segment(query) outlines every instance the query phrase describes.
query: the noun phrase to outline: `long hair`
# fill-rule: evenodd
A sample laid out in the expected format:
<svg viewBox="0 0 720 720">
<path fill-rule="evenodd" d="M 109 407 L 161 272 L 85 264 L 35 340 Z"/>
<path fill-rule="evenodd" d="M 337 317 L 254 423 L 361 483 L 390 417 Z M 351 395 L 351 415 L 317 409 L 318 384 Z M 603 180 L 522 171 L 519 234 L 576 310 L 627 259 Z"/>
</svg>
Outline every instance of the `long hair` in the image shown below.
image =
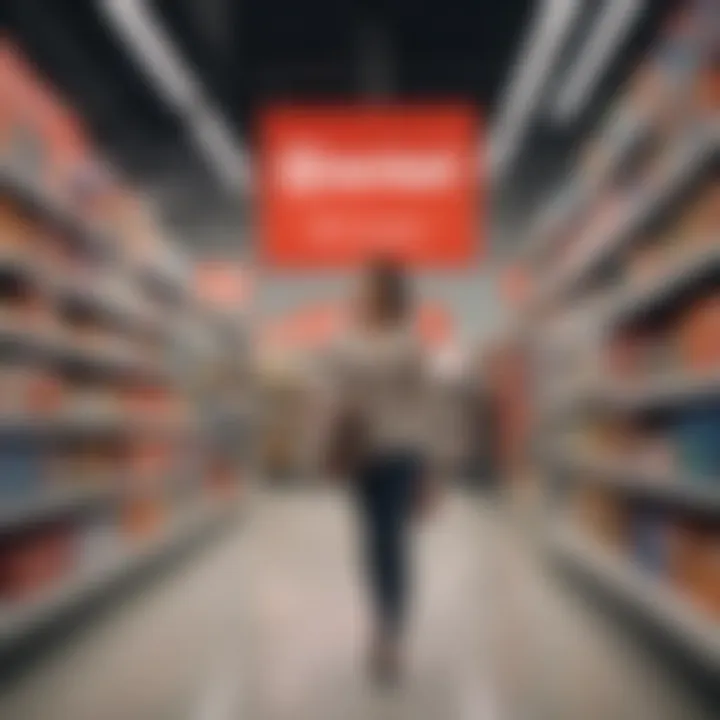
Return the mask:
<svg viewBox="0 0 720 720">
<path fill-rule="evenodd" d="M 409 281 L 406 272 L 399 262 L 386 258 L 380 258 L 372 261 L 368 264 L 366 272 L 370 288 L 371 297 L 369 310 L 370 320 L 385 325 L 392 325 L 401 324 L 409 318 L 413 309 L 412 295 Z"/>
</svg>

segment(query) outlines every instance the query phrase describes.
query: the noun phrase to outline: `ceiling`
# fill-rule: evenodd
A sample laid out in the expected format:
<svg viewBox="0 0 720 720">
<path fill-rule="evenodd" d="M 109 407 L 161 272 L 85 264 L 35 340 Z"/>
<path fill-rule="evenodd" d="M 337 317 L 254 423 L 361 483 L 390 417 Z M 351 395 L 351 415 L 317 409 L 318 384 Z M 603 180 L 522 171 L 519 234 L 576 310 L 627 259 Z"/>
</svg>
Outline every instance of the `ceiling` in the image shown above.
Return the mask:
<svg viewBox="0 0 720 720">
<path fill-rule="evenodd" d="M 207 95 L 229 123 L 234 137 L 252 150 L 253 119 L 263 104 L 277 100 L 360 99 L 379 94 L 394 98 L 470 98 L 492 118 L 536 4 L 530 0 L 187 0 L 148 0 L 151 8 L 199 78 Z M 3 22 L 45 74 L 69 97 L 108 156 L 156 201 L 170 225 L 188 245 L 207 251 L 237 248 L 246 232 L 249 200 L 230 195 L 216 181 L 195 149 L 182 122 L 151 85 L 99 8 L 99 0 L 4 0 Z M 604 104 L 651 40 L 668 3 L 655 0 L 609 71 L 590 108 L 570 127 L 555 127 L 539 114 L 532 123 L 523 149 L 508 178 L 494 195 L 496 234 L 510 242 L 520 231 L 520 222 L 562 174 L 577 141 L 597 119 Z M 591 7 L 594 0 L 577 0 Z"/>
</svg>

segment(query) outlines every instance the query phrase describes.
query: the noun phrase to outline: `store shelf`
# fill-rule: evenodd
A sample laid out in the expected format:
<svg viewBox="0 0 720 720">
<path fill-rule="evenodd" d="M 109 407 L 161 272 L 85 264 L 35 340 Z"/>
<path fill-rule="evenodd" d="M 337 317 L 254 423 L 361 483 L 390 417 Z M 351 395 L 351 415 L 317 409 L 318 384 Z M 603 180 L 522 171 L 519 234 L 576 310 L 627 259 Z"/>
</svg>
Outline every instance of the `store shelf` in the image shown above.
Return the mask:
<svg viewBox="0 0 720 720">
<path fill-rule="evenodd" d="M 35 279 L 38 274 L 31 259 L 22 253 L 0 252 L 0 276 L 6 276 L 19 277 L 29 279 Z"/>
<path fill-rule="evenodd" d="M 141 285 L 153 296 L 161 299 L 161 302 L 173 305 L 182 305 L 188 303 L 191 297 L 189 290 L 191 283 L 189 268 L 180 268 L 177 259 L 170 267 L 164 267 L 156 262 L 147 262 L 139 264 L 136 268 L 135 275 Z"/>
<path fill-rule="evenodd" d="M 4 274 L 31 279 L 41 288 L 48 291 L 63 304 L 83 307 L 109 320 L 114 324 L 126 328 L 160 332 L 162 328 L 158 315 L 140 301 L 137 294 L 124 298 L 113 296 L 100 282 L 84 277 L 75 277 L 57 272 L 49 272 L 31 259 L 23 255 L 15 254 L 0 254 L 0 275 Z"/>
<path fill-rule="evenodd" d="M 19 171 L 5 164 L 0 164 L 0 193 L 7 194 L 19 201 L 30 213 L 44 217 L 55 226 L 62 228 L 74 239 L 95 250 L 100 251 L 104 254 L 113 253 L 113 246 L 108 237 L 93 228 L 78 215 L 34 181 Z"/>
<path fill-rule="evenodd" d="M 539 300 L 543 304 L 560 299 L 580 286 L 609 258 L 621 251 L 658 212 L 662 212 L 668 203 L 694 180 L 702 170 L 712 162 L 720 146 L 717 129 L 712 127 L 703 131 L 697 129 L 692 139 L 681 146 L 663 177 L 657 183 L 651 184 L 641 197 L 628 199 L 625 204 L 626 209 L 618 221 L 598 238 L 594 229 L 591 237 L 586 236 L 578 241 L 575 256 L 566 266 L 554 274 L 541 290 Z"/>
<path fill-rule="evenodd" d="M 117 484 L 103 483 L 103 487 L 89 488 L 74 488 L 70 487 L 50 489 L 44 488 L 40 496 L 11 501 L 3 497 L 0 513 L 0 534 L 14 531 L 33 523 L 56 517 L 82 512 L 89 509 L 108 505 L 119 497 Z"/>
<path fill-rule="evenodd" d="M 68 343 L 59 343 L 51 348 L 47 348 L 53 358 L 62 363 L 93 368 L 107 372 L 136 375 L 163 381 L 168 376 L 169 372 L 158 363 L 135 354 L 120 351 L 85 348 Z"/>
<path fill-rule="evenodd" d="M 7 346 L 30 349 L 37 352 L 47 352 L 57 345 L 57 338 L 50 333 L 36 330 L 29 330 L 27 325 L 22 326 L 18 323 L 9 324 L 0 322 L 0 345 Z"/>
<path fill-rule="evenodd" d="M 704 247 L 686 256 L 666 272 L 646 282 L 634 285 L 620 292 L 609 300 L 603 319 L 604 325 L 613 326 L 625 324 L 636 318 L 667 307 L 686 291 L 708 279 L 720 274 L 720 235 L 714 244 L 707 242 Z"/>
<path fill-rule="evenodd" d="M 109 434 L 128 435 L 141 434 L 156 435 L 179 435 L 194 428 L 194 422 L 167 418 L 154 418 L 139 414 L 119 411 L 113 412 L 78 412 L 68 411 L 49 417 L 34 417 L 30 415 L 0 415 L 0 434 L 65 436 L 82 435 L 93 436 Z"/>
<path fill-rule="evenodd" d="M 584 538 L 575 530 L 564 528 L 554 534 L 551 540 L 551 548 L 558 556 L 647 619 L 661 632 L 674 641 L 713 673 L 720 673 L 720 624 L 707 617 L 665 583 L 645 573 L 632 563 L 605 550 L 592 540 Z"/>
<path fill-rule="evenodd" d="M 530 259 L 537 259 L 551 250 L 561 236 L 563 230 L 588 207 L 588 205 L 610 180 L 624 159 L 648 133 L 653 123 L 650 117 L 637 117 L 628 132 L 608 150 L 608 159 L 604 170 L 589 181 L 584 179 L 582 173 L 576 173 L 567 184 L 559 200 L 549 206 L 537 223 L 537 229 L 533 236 L 523 249 L 523 253 Z"/>
<path fill-rule="evenodd" d="M 91 601 L 103 591 L 158 561 L 179 548 L 194 541 L 213 526 L 231 518 L 236 508 L 227 504 L 210 506 L 175 524 L 150 545 L 140 546 L 119 553 L 101 568 L 79 574 L 42 597 L 32 602 L 24 602 L 21 606 L 0 608 L 0 652 L 58 619 L 73 609 Z"/>
<path fill-rule="evenodd" d="M 0 326 L 0 346 L 30 351 L 54 363 L 81 365 L 106 372 L 130 373 L 164 382 L 171 373 L 160 363 L 144 357 L 140 354 L 111 349 L 85 347 L 67 340 L 55 333 L 32 330 L 15 325 L 11 326 Z"/>
<path fill-rule="evenodd" d="M 563 393 L 551 402 L 547 402 L 541 410 L 543 422 L 553 423 L 574 418 L 578 414 L 593 409 L 600 409 L 629 413 L 671 408 L 720 397 L 720 374 L 716 373 L 708 376 L 692 377 L 682 373 L 672 373 L 649 379 L 640 379 L 631 381 L 601 380 Z"/>
<path fill-rule="evenodd" d="M 150 314 L 142 309 L 138 303 L 129 299 L 125 300 L 114 296 L 104 290 L 96 283 L 69 278 L 69 279 L 57 279 L 54 284 L 55 291 L 61 301 L 86 308 L 102 316 L 131 327 L 141 325 L 150 321 Z"/>
<path fill-rule="evenodd" d="M 591 401 L 620 410 L 629 411 L 636 411 L 657 409 L 692 403 L 720 396 L 720 374 L 714 374 L 709 376 L 693 377 L 682 374 L 670 374 L 651 379 L 623 382 L 612 382 L 602 386 Z"/>
<path fill-rule="evenodd" d="M 625 461 L 602 457 L 589 453 L 556 451 L 544 455 L 552 466 L 571 472 L 570 478 L 573 482 L 588 483 L 603 485 L 631 495 L 644 497 L 667 505 L 671 505 L 708 515 L 720 517 L 720 477 L 703 483 L 696 480 L 684 480 L 674 475 L 657 473 L 635 466 Z"/>
</svg>

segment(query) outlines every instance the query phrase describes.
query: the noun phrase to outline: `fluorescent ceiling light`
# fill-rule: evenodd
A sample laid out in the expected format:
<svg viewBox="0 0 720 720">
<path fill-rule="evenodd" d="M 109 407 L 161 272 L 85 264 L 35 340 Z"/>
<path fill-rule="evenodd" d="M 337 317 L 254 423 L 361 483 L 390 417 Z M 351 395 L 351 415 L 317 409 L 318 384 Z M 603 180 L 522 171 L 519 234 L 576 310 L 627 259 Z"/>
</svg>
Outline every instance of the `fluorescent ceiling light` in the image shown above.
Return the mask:
<svg viewBox="0 0 720 720">
<path fill-rule="evenodd" d="M 185 64 L 155 17 L 149 12 L 144 0 L 104 0 L 101 6 L 147 77 L 149 77 L 160 94 L 185 123 L 200 153 L 205 159 L 211 170 L 232 193 L 248 192 L 250 184 L 250 168 L 246 152 L 237 142 L 221 114 L 204 94 L 202 84 Z"/>
<path fill-rule="evenodd" d="M 569 70 L 562 82 L 553 107 L 553 114 L 562 120 L 569 120 L 578 114 L 589 98 L 617 50 L 629 34 L 645 5 L 644 0 L 606 0 L 583 48 L 578 55 L 578 59 Z"/>
<path fill-rule="evenodd" d="M 520 146 L 529 120 L 543 90 L 549 75 L 583 4 L 580 0 L 544 0 L 524 42 L 513 70 L 513 76 L 502 104 L 502 109 L 497 118 L 491 138 L 490 155 L 490 166 L 493 176 L 499 176 L 512 161 Z"/>
</svg>

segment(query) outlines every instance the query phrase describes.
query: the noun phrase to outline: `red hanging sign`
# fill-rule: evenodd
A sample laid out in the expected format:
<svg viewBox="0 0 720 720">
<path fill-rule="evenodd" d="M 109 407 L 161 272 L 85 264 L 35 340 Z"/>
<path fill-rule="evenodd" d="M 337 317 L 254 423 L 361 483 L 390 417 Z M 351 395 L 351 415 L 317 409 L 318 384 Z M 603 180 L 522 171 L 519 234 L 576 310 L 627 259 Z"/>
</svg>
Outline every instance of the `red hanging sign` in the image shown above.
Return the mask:
<svg viewBox="0 0 720 720">
<path fill-rule="evenodd" d="M 261 257 L 270 266 L 286 268 L 347 268 L 379 255 L 393 257 L 415 267 L 464 267 L 475 257 L 478 232 L 478 146 L 476 117 L 468 106 L 433 106 L 379 106 L 296 107 L 271 110 L 263 116 L 260 129 L 261 151 L 261 199 L 260 226 Z"/>
</svg>

